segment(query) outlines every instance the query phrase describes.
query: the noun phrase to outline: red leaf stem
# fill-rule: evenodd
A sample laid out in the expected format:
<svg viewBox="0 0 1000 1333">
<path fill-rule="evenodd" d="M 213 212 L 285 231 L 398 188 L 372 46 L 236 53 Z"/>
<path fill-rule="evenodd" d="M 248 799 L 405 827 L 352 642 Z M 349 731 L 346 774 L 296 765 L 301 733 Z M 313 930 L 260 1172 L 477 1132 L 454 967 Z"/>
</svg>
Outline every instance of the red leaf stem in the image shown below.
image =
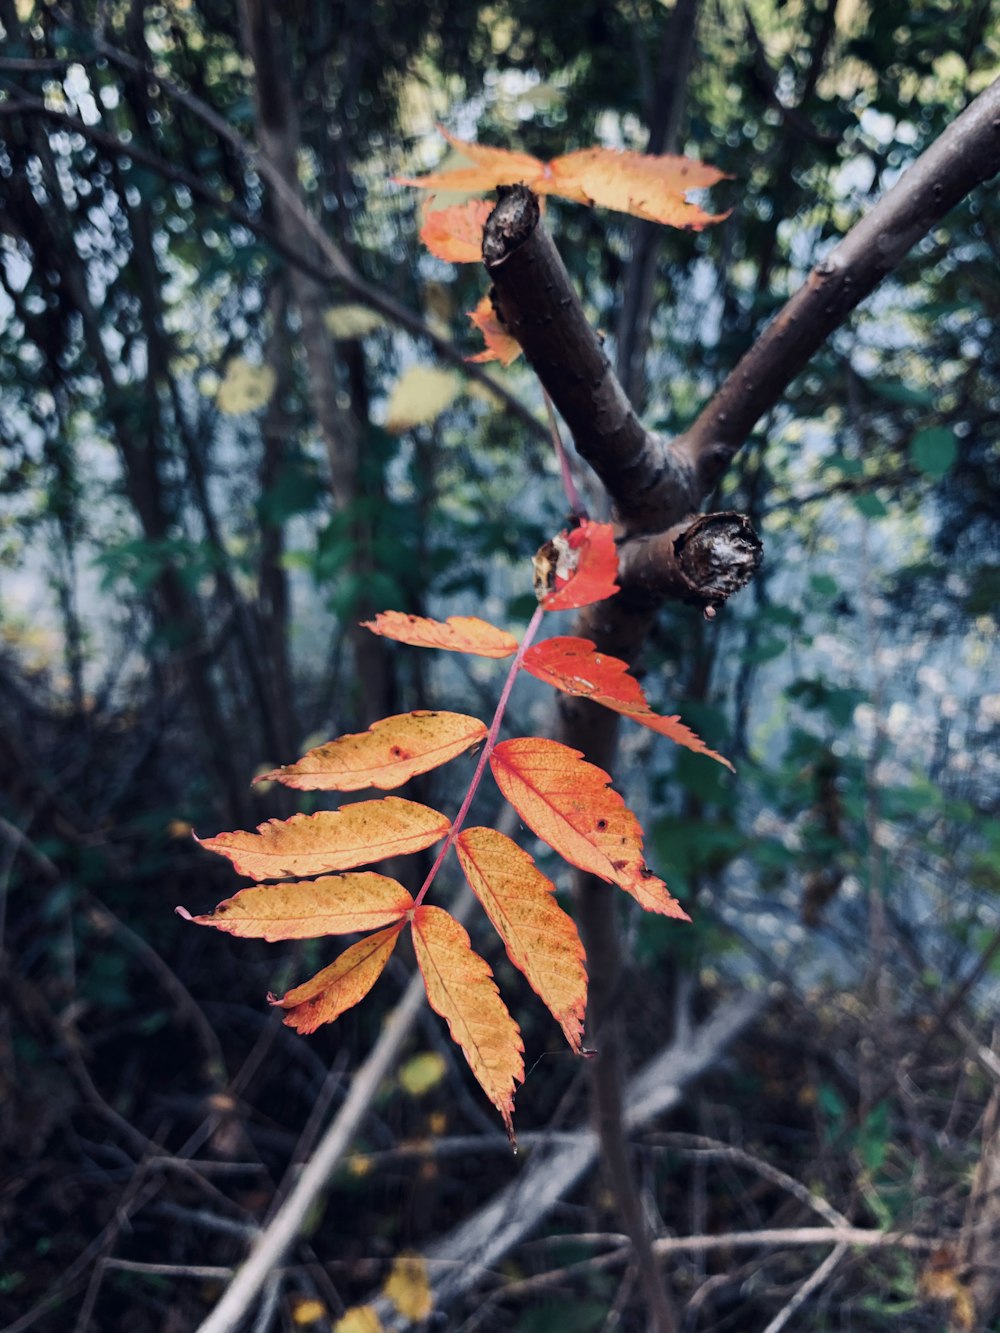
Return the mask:
<svg viewBox="0 0 1000 1333">
<path fill-rule="evenodd" d="M 496 743 L 503 717 L 517 676 L 521 669 L 526 652 L 531 645 L 545 614 L 544 608 L 540 605 L 534 612 L 509 669 L 486 740 L 468 790 L 444 843 L 415 899 L 415 907 L 419 907 L 463 825 Z"/>
</svg>

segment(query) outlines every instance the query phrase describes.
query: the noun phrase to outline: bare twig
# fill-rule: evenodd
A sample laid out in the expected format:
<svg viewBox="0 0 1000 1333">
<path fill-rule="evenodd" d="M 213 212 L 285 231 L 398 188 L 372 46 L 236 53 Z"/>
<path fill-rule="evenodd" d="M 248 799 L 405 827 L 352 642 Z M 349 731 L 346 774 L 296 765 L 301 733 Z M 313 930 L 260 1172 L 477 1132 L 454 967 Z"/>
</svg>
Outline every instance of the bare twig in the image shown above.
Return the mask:
<svg viewBox="0 0 1000 1333">
<path fill-rule="evenodd" d="M 179 1265 L 143 1262 L 112 1258 L 104 1261 L 104 1268 L 143 1275 L 176 1278 L 189 1278 L 208 1281 L 227 1280 L 232 1276 L 234 1270 L 230 1267 L 199 1265 Z"/>
<path fill-rule="evenodd" d="M 425 1256 L 432 1271 L 435 1307 L 444 1310 L 492 1271 L 506 1254 L 541 1225 L 552 1209 L 593 1168 L 599 1157 L 599 1139 L 592 1129 L 581 1129 L 572 1141 L 554 1145 L 536 1144 L 519 1178 L 501 1190 L 477 1212 L 428 1249 Z M 743 995 L 720 1006 L 715 1015 L 682 1042 L 667 1046 L 628 1084 L 625 1095 L 625 1124 L 631 1133 L 683 1101 L 686 1088 L 713 1065 L 736 1037 L 754 1021 L 764 1005 L 764 997 Z M 406 1327 L 406 1321 L 375 1301 L 386 1326 L 398 1330 Z M 630 1246 L 623 1252 L 633 1258 Z"/>
<path fill-rule="evenodd" d="M 795 1313 L 832 1275 L 848 1250 L 848 1243 L 841 1241 L 799 1288 L 788 1302 L 768 1324 L 763 1333 L 780 1333 Z"/>
<path fill-rule="evenodd" d="M 903 1232 L 892 1232 L 849 1227 L 777 1228 L 660 1238 L 653 1243 L 654 1253 L 661 1259 L 671 1255 L 747 1249 L 799 1249 L 831 1244 L 840 1247 L 866 1250 L 897 1249 L 912 1253 L 931 1253 L 944 1243 L 940 1237 L 922 1237 Z M 553 1270 L 548 1270 L 521 1281 L 504 1284 L 503 1293 L 506 1297 L 521 1297 L 532 1292 L 564 1281 L 571 1275 L 614 1268 L 630 1260 L 630 1246 L 623 1245 L 606 1253 Z M 560 1238 L 561 1242 L 576 1241 L 605 1243 L 611 1237 L 603 1236 L 580 1237 L 567 1235 Z"/>
<path fill-rule="evenodd" d="M 701 1135 L 670 1133 L 650 1136 L 644 1141 L 652 1145 L 665 1145 L 702 1160 L 730 1161 L 742 1165 L 790 1194 L 810 1209 L 826 1219 L 829 1224 L 836 1227 L 849 1226 L 848 1220 L 822 1197 L 815 1194 L 799 1181 L 760 1158 L 744 1150 Z"/>
<path fill-rule="evenodd" d="M 423 1001 L 424 989 L 420 974 L 414 974 L 371 1052 L 353 1077 L 347 1097 L 284 1202 L 254 1246 L 245 1264 L 240 1268 L 215 1309 L 202 1324 L 198 1333 L 234 1333 L 261 1291 L 271 1272 L 278 1266 L 299 1233 L 315 1200 L 326 1186 L 332 1172 L 345 1151 L 410 1032 Z"/>
</svg>

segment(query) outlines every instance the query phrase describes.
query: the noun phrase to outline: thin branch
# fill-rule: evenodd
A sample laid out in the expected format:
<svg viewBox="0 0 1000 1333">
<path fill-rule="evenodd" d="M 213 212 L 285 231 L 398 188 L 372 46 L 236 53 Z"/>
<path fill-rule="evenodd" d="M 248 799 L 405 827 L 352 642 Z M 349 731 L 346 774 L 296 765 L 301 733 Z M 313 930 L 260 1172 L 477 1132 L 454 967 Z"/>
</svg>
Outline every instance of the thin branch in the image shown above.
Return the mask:
<svg viewBox="0 0 1000 1333">
<path fill-rule="evenodd" d="M 831 1244 L 846 1249 L 852 1247 L 864 1250 L 898 1249 L 911 1253 L 929 1253 L 950 1243 L 941 1237 L 922 1237 L 903 1232 L 885 1232 L 873 1229 L 846 1227 L 766 1228 L 756 1230 L 662 1238 L 654 1242 L 653 1248 L 658 1258 L 687 1253 L 709 1253 L 722 1250 L 777 1248 L 805 1248 Z M 623 1245 L 607 1253 L 506 1285 L 502 1290 L 505 1297 L 520 1297 L 531 1292 L 566 1280 L 567 1276 L 612 1268 L 629 1261 L 630 1247 Z M 572 1243 L 580 1239 L 604 1242 L 612 1238 L 605 1236 L 578 1237 L 566 1234 L 560 1241 Z"/>
<path fill-rule="evenodd" d="M 729 1161 L 742 1165 L 792 1195 L 808 1208 L 822 1216 L 831 1226 L 844 1227 L 849 1225 L 848 1219 L 820 1196 L 815 1194 L 798 1180 L 751 1153 L 720 1141 L 698 1135 L 679 1133 L 668 1133 L 647 1137 L 646 1143 L 656 1146 L 664 1145 L 680 1151 L 687 1156 L 709 1161 Z"/>
<path fill-rule="evenodd" d="M 432 1271 L 435 1308 L 446 1309 L 498 1266 L 509 1251 L 538 1229 L 555 1206 L 592 1170 L 599 1157 L 599 1140 L 594 1130 L 582 1127 L 570 1141 L 555 1135 L 552 1143 L 537 1142 L 517 1179 L 499 1191 L 474 1214 L 429 1248 L 425 1256 Z M 625 1122 L 631 1133 L 683 1102 L 687 1088 L 715 1064 L 725 1050 L 757 1018 L 765 1003 L 764 996 L 744 995 L 727 1002 L 691 1035 L 662 1049 L 627 1086 L 625 1096 Z M 377 1310 L 387 1329 L 406 1329 L 408 1322 L 375 1298 Z M 634 1257 L 630 1246 L 626 1246 L 622 1257 Z"/>
<path fill-rule="evenodd" d="M 199 1265 L 180 1265 L 134 1261 L 114 1258 L 103 1260 L 103 1268 L 141 1275 L 177 1278 L 189 1278 L 207 1281 L 224 1281 L 230 1279 L 234 1271 L 231 1267 Z"/>
<path fill-rule="evenodd" d="M 806 1302 L 831 1276 L 849 1249 L 847 1242 L 840 1242 L 800 1287 L 782 1309 L 766 1327 L 763 1333 L 779 1333 L 793 1316 Z"/>
<path fill-rule="evenodd" d="M 696 470 L 702 495 L 710 492 L 752 430 L 837 327 L 954 205 L 1000 170 L 1000 80 L 996 81 L 965 109 L 861 221 L 823 259 L 730 374 L 690 428 L 672 443 L 679 464 Z"/>
</svg>

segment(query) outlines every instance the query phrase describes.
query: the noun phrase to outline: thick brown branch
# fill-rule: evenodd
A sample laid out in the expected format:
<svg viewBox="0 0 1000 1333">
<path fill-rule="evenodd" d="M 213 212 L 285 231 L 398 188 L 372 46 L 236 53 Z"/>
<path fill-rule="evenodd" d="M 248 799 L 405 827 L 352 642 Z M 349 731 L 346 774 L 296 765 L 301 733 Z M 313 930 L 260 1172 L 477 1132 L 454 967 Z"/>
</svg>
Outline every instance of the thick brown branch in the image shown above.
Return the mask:
<svg viewBox="0 0 1000 1333">
<path fill-rule="evenodd" d="M 520 343 L 528 359 L 570 429 L 578 452 L 597 473 L 614 503 L 618 515 L 628 532 L 657 532 L 698 507 L 693 470 L 672 456 L 664 439 L 641 426 L 611 366 L 600 340 L 591 328 L 553 241 L 540 219 L 537 199 L 525 186 L 500 189 L 501 198 L 486 224 L 483 246 L 484 263 L 494 284 L 494 303 L 503 322 Z"/>
<path fill-rule="evenodd" d="M 672 444 L 682 471 L 685 464 L 697 470 L 699 491 L 702 496 L 711 490 L 762 415 L 776 403 L 785 389 L 847 315 L 894 269 L 914 244 L 974 187 L 990 179 L 1000 168 L 1000 80 L 996 81 L 966 109 L 857 226 L 822 261 L 735 368 L 691 427 Z"/>
</svg>

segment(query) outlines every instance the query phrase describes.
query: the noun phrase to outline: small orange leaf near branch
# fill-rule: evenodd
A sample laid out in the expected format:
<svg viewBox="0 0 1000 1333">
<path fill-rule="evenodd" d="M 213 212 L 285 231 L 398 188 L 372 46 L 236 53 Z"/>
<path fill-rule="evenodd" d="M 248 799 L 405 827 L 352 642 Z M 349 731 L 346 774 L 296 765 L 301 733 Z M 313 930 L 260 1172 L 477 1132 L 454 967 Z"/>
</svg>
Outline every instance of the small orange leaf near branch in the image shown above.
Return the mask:
<svg viewBox="0 0 1000 1333">
<path fill-rule="evenodd" d="M 429 214 L 420 231 L 420 239 L 428 250 L 438 258 L 455 263 L 479 263 L 482 259 L 483 228 L 495 205 L 492 201 L 476 199 L 462 204 L 436 210 Z"/>
<path fill-rule="evenodd" d="M 384 790 L 399 787 L 416 775 L 429 771 L 453 759 L 484 739 L 488 727 L 478 719 L 457 713 L 420 710 L 383 719 L 372 724 L 367 732 L 345 735 L 311 750 L 300 760 L 259 776 L 255 781 L 274 780 L 300 790 L 332 790 L 351 791 L 373 786 Z"/>
<path fill-rule="evenodd" d="M 258 881 L 277 878 L 287 875 L 312 875 L 349 868 L 424 849 L 446 836 L 451 822 L 442 814 L 426 806 L 392 796 L 378 800 L 358 802 L 335 811 L 321 811 L 311 815 L 296 815 L 287 820 L 270 820 L 258 826 L 257 832 L 239 831 L 196 840 L 205 848 L 229 858 L 238 872 Z"/>
<path fill-rule="evenodd" d="M 441 133 L 454 148 L 472 161 L 474 166 L 412 178 L 399 178 L 396 183 L 437 190 L 484 192 L 502 185 L 524 184 L 540 195 L 556 195 L 581 203 L 614 209 L 666 225 L 692 230 L 723 220 L 727 213 L 712 215 L 686 200 L 686 191 L 713 185 L 726 176 L 715 168 L 681 156 L 655 156 L 595 147 L 577 151 L 545 162 L 528 154 L 487 147 L 458 139 L 442 129 Z"/>
<path fill-rule="evenodd" d="M 268 1002 L 287 1011 L 283 1023 L 305 1034 L 313 1032 L 320 1026 L 333 1021 L 364 998 L 371 989 L 386 966 L 405 922 L 401 920 L 389 928 L 368 936 L 346 949 L 334 963 L 323 969 L 308 981 L 289 991 L 280 999 L 268 995 Z"/>
<path fill-rule="evenodd" d="M 504 1005 L 488 964 L 472 950 L 468 934 L 461 925 L 443 909 L 423 904 L 412 913 L 412 930 L 414 947 L 431 1007 L 446 1020 L 453 1040 L 460 1046 L 476 1079 L 501 1114 L 509 1135 L 513 1140 L 513 1096 L 516 1084 L 524 1081 L 523 1046 L 519 1028 Z"/>
<path fill-rule="evenodd" d="M 218 904 L 212 913 L 198 916 L 183 915 L 197 924 L 212 927 L 235 936 L 261 938 L 270 942 L 285 939 L 303 939 L 373 930 L 403 916 L 414 905 L 410 893 L 397 880 L 372 872 L 358 872 L 306 881 L 283 883 L 245 889 Z"/>
<path fill-rule="evenodd" d="M 373 621 L 361 622 L 375 634 L 415 646 L 439 648 L 498 659 L 513 655 L 517 650 L 518 644 L 514 636 L 476 617 L 452 616 L 443 623 L 432 619 L 395 611 L 378 613 Z"/>
<path fill-rule="evenodd" d="M 537 868 L 532 857 L 505 835 L 488 828 L 471 828 L 459 834 L 454 845 L 467 880 L 505 944 L 509 958 L 522 973 L 556 1019 L 575 1053 L 580 1055 L 587 990 L 584 949 L 575 924 L 556 902 L 554 884 Z"/>
<path fill-rule="evenodd" d="M 639 683 L 628 672 L 628 664 L 614 657 L 598 653 L 592 641 L 568 636 L 558 636 L 528 648 L 524 658 L 524 667 L 529 673 L 569 694 L 587 698 L 632 719 L 694 752 L 704 754 L 733 770 L 732 764 L 708 746 L 676 716 L 661 716 L 652 710 Z"/>
<path fill-rule="evenodd" d="M 489 295 L 485 295 L 469 315 L 469 319 L 482 333 L 487 350 L 467 358 L 470 362 L 481 363 L 496 361 L 505 366 L 510 365 L 522 352 L 521 346 L 509 333 L 498 318 Z"/>
<path fill-rule="evenodd" d="M 612 525 L 582 519 L 576 527 L 562 532 L 541 547 L 533 559 L 535 592 L 540 604 L 548 611 L 576 609 L 608 598 L 621 590 L 615 582 L 618 560 Z"/>
<path fill-rule="evenodd" d="M 503 742 L 494 749 L 490 762 L 494 777 L 502 793 L 536 835 L 572 864 L 624 889 L 646 910 L 683 920 L 690 919 L 665 886 L 644 863 L 642 831 L 638 820 L 611 786 L 609 774 L 584 760 L 581 752 L 546 738 L 522 738 Z"/>
</svg>

